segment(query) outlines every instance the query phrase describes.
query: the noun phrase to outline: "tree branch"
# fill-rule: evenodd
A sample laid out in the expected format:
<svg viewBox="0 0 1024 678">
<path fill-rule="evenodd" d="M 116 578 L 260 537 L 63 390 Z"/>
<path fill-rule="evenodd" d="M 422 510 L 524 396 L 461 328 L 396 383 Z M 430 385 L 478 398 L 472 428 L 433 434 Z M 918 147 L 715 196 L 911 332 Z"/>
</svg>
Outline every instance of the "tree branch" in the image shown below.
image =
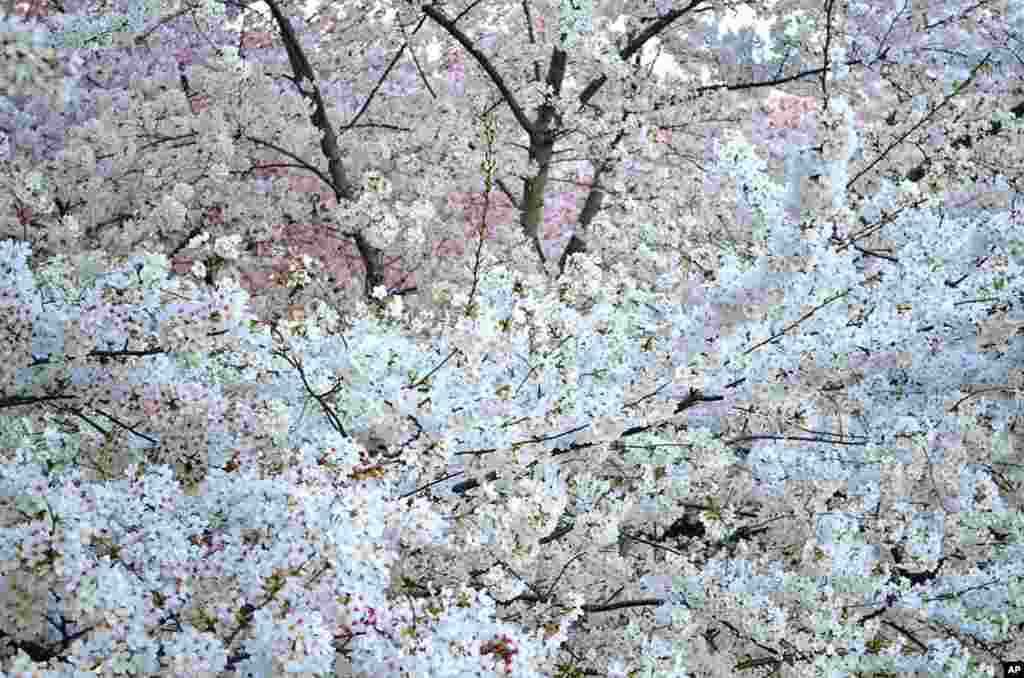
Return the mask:
<svg viewBox="0 0 1024 678">
<path fill-rule="evenodd" d="M 336 133 L 327 116 L 326 109 L 311 66 L 304 53 L 288 18 L 284 16 L 277 4 L 278 0 L 266 0 L 281 33 L 293 72 L 297 83 L 304 79 L 310 83 L 310 91 L 298 90 L 314 104 L 313 123 L 321 132 L 321 149 L 327 159 L 331 179 L 330 184 L 339 203 L 342 199 L 352 202 L 359 200 L 360 190 L 350 180 L 343 165 Z M 384 278 L 383 251 L 369 244 L 360 232 L 354 238 L 366 271 L 364 291 L 368 297 L 377 285 L 381 284 Z"/>
<path fill-rule="evenodd" d="M 669 26 L 677 19 L 685 15 L 695 8 L 704 0 L 693 0 L 686 7 L 674 10 L 660 17 L 628 42 L 625 48 L 620 51 L 619 55 L 623 61 L 627 61 L 642 48 L 647 42 Z M 584 108 L 590 100 L 607 81 L 607 75 L 603 74 L 587 84 L 579 97 L 580 109 Z"/>
<path fill-rule="evenodd" d="M 470 40 L 461 30 L 456 27 L 455 22 L 449 19 L 434 5 L 428 5 L 423 8 L 424 13 L 436 22 L 457 40 L 476 60 L 495 84 L 509 106 L 518 123 L 529 135 L 532 131 L 532 125 L 522 108 L 492 63 Z"/>
<path fill-rule="evenodd" d="M 388 65 L 378 79 L 366 100 L 353 118 L 352 121 L 343 127 L 342 133 L 354 127 L 367 109 L 375 96 L 408 45 L 409 42 L 407 38 L 400 49 L 398 49 Z M 426 18 L 421 17 L 420 21 L 412 32 L 414 36 L 422 26 Z M 433 96 L 434 94 L 425 78 L 424 79 L 428 89 Z M 414 58 L 414 62 L 419 70 L 419 65 Z M 421 69 L 420 73 L 422 77 Z"/>
<path fill-rule="evenodd" d="M 858 180 L 869 172 L 879 163 L 895 148 L 901 144 L 912 134 L 928 122 L 943 108 L 947 105 L 965 88 L 973 81 L 979 69 L 988 62 L 989 55 L 985 56 L 972 70 L 966 82 L 948 95 L 919 121 L 896 139 L 870 163 L 853 177 L 845 186 L 848 191 Z M 923 172 L 919 175 L 918 180 L 924 176 Z M 915 173 L 917 168 L 910 172 Z"/>
</svg>

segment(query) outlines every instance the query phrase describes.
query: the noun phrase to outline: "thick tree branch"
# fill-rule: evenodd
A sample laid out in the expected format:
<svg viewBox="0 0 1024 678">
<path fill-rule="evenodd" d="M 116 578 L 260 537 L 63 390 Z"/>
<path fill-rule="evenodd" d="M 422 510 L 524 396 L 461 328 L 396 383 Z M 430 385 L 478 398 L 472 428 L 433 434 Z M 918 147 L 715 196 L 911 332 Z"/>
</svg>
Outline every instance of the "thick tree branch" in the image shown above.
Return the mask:
<svg viewBox="0 0 1024 678">
<path fill-rule="evenodd" d="M 551 98 L 539 107 L 536 119 L 531 126 L 529 158 L 537 163 L 539 171 L 532 177 L 524 178 L 523 201 L 524 208 L 520 213 L 520 221 L 524 234 L 531 239 L 542 262 L 544 258 L 539 239 L 539 226 L 543 219 L 544 201 L 551 161 L 554 152 L 555 136 L 552 130 L 552 123 L 557 122 L 558 116 L 553 100 L 558 98 L 565 75 L 568 55 L 564 50 L 556 47 L 553 51 L 546 79 L 546 83 L 551 90 Z"/>
<path fill-rule="evenodd" d="M 354 202 L 358 200 L 360 191 L 348 176 L 342 161 L 336 133 L 328 118 L 325 106 L 311 66 L 287 17 L 283 15 L 276 0 L 266 0 L 281 33 L 297 84 L 306 79 L 311 84 L 308 91 L 299 88 L 300 93 L 315 104 L 311 122 L 321 131 L 321 149 L 327 159 L 332 188 L 339 203 L 343 200 Z M 373 246 L 358 232 L 354 237 L 366 271 L 364 290 L 367 297 L 377 285 L 382 284 L 384 273 L 383 250 Z"/>
<path fill-rule="evenodd" d="M 327 117 L 326 109 L 311 66 L 303 51 L 289 20 L 282 14 L 276 0 L 266 0 L 279 27 L 296 81 L 300 82 L 304 79 L 310 83 L 310 91 L 300 90 L 303 95 L 314 103 L 313 123 L 322 133 L 321 148 L 328 161 L 330 174 L 337 197 L 352 201 L 358 198 L 356 186 L 349 180 L 342 162 L 336 134 Z"/>
<path fill-rule="evenodd" d="M 611 162 L 607 159 L 601 162 L 595 170 L 590 189 L 578 219 L 576 227 L 559 262 L 559 272 L 563 274 L 570 257 L 577 253 L 586 253 L 588 249 L 588 232 L 590 224 L 602 208 L 605 191 L 601 186 L 601 176 L 610 168 Z M 625 134 L 625 130 L 621 129 L 611 144 L 612 149 L 621 141 Z"/>
<path fill-rule="evenodd" d="M 536 44 L 536 37 L 534 32 L 533 19 L 529 7 L 529 0 L 522 0 L 522 5 L 526 21 L 527 33 L 530 44 Z M 541 72 L 541 67 L 539 62 L 535 60 L 533 64 L 534 72 L 534 82 L 540 82 L 542 77 Z"/>
</svg>

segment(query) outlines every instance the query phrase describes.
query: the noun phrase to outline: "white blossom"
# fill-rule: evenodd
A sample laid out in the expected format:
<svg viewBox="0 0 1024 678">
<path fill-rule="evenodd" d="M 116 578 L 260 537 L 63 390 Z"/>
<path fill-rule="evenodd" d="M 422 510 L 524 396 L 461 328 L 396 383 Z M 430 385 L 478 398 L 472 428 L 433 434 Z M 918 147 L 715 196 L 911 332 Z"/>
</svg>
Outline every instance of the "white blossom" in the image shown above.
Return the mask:
<svg viewBox="0 0 1024 678">
<path fill-rule="evenodd" d="M 218 237 L 213 246 L 214 253 L 223 258 L 229 260 L 236 260 L 240 255 L 241 235 L 236 233 L 230 235 Z"/>
</svg>

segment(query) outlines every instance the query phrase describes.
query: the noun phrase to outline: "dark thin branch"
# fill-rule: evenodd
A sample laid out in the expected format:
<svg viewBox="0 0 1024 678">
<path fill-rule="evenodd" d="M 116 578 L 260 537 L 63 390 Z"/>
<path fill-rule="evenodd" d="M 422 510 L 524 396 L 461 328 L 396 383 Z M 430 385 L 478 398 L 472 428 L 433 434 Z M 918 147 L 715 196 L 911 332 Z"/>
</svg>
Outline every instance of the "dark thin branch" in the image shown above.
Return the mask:
<svg viewBox="0 0 1024 678">
<path fill-rule="evenodd" d="M 909 639 L 923 652 L 928 652 L 928 647 L 917 638 L 914 634 L 893 622 L 883 619 L 881 623 L 894 629 Z"/>
<path fill-rule="evenodd" d="M 867 445 L 867 440 L 861 442 L 840 440 L 831 440 L 819 437 L 797 436 L 787 436 L 764 434 L 756 435 L 744 436 L 726 441 L 724 445 L 731 446 L 746 442 L 760 440 L 776 440 L 820 443 L 838 445 Z"/>
<path fill-rule="evenodd" d="M 646 599 L 637 599 L 599 605 L 591 604 L 582 606 L 582 610 L 587 613 L 611 612 L 613 611 L 638 607 L 658 607 L 665 604 L 665 600 L 658 598 L 650 598 Z"/>
<path fill-rule="evenodd" d="M 497 177 L 496 183 L 501 190 L 510 201 L 512 205 L 518 209 L 521 209 L 521 203 L 512 193 L 505 182 L 501 179 Z"/>
<path fill-rule="evenodd" d="M 817 306 L 808 311 L 798 319 L 770 337 L 764 339 L 745 351 L 742 355 L 746 355 L 769 343 L 773 343 L 790 331 L 812 316 L 819 310 L 835 301 L 844 297 L 849 293 L 849 289 L 845 292 L 834 294 Z"/>
<path fill-rule="evenodd" d="M 173 260 L 183 249 L 187 248 L 189 242 L 195 237 L 199 235 L 203 232 L 204 228 L 200 225 L 195 227 L 181 240 L 179 244 L 172 249 L 168 255 L 168 259 Z"/>
<path fill-rule="evenodd" d="M 550 534 L 540 539 L 539 544 L 544 545 L 556 541 L 569 533 L 573 530 L 574 526 L 573 524 L 568 524 L 557 528 Z"/>
<path fill-rule="evenodd" d="M 828 94 L 827 77 L 829 66 L 829 51 L 831 47 L 832 33 L 832 17 L 834 0 L 826 0 L 825 13 L 825 36 L 823 52 L 823 65 L 821 77 L 821 85 L 825 108 L 827 109 L 829 104 Z"/>
<path fill-rule="evenodd" d="M 349 124 L 342 128 L 342 134 L 353 126 L 362 116 L 368 108 L 375 96 L 408 45 L 408 39 L 403 44 L 397 51 L 375 84 L 366 100 L 363 103 L 360 109 Z M 420 21 L 413 31 L 413 36 L 421 28 L 426 18 L 421 17 Z"/>
<path fill-rule="evenodd" d="M 339 379 L 334 386 L 326 392 L 318 394 L 314 392 L 306 377 L 301 361 L 293 357 L 282 351 L 274 351 L 273 353 L 288 362 L 298 373 L 305 389 L 308 395 L 315 399 L 323 411 L 333 429 L 343 436 L 349 437 L 340 419 L 334 411 L 326 401 L 326 399 L 340 389 L 342 383 Z"/>
<path fill-rule="evenodd" d="M 453 486 L 452 491 L 457 494 L 463 494 L 478 487 L 482 482 L 474 478 L 457 484 Z M 491 482 L 498 479 L 498 475 L 496 472 L 492 471 L 485 476 L 485 482 Z"/>
<path fill-rule="evenodd" d="M 646 539 L 635 534 L 629 534 L 621 531 L 622 538 L 649 546 L 653 548 L 663 550 L 685 558 L 685 554 L 677 550 L 659 543 Z"/>
<path fill-rule="evenodd" d="M 806 70 L 791 76 L 769 80 L 748 82 L 729 85 L 724 83 L 720 84 L 701 86 L 693 90 L 693 95 L 701 95 L 708 92 L 723 90 L 728 91 L 738 91 L 768 87 L 772 87 L 803 79 L 812 76 L 818 76 L 827 69 L 820 68 Z M 864 61 L 859 59 L 847 61 L 845 66 L 861 65 Z"/>
<path fill-rule="evenodd" d="M 976 139 L 967 134 L 962 135 L 953 141 L 951 145 L 953 149 L 958 149 L 962 148 L 971 149 L 976 141 L 992 136 L 998 135 L 1004 127 L 1000 121 L 992 121 L 989 129 L 980 135 L 980 138 Z M 915 183 L 921 180 L 926 174 L 929 161 L 926 159 L 906 173 L 905 178 Z M 1008 111 L 1018 119 L 1024 118 L 1024 102 L 1020 102 Z"/>
<path fill-rule="evenodd" d="M 0 399 L 0 409 L 19 407 L 54 401 L 61 400 L 74 400 L 76 396 L 58 395 L 51 396 L 13 396 Z"/>
<path fill-rule="evenodd" d="M 102 436 L 107 436 L 110 432 L 103 428 L 98 424 L 86 416 L 78 409 L 67 407 L 58 407 L 59 411 L 68 413 L 81 419 L 85 422 Z"/>
<path fill-rule="evenodd" d="M 167 352 L 164 348 L 156 347 L 156 348 L 137 350 L 122 350 L 112 351 L 94 350 L 84 355 L 87 357 L 93 357 L 103 359 L 117 358 L 140 357 L 163 354 Z M 48 362 L 48 360 L 38 361 L 41 364 Z"/>
<path fill-rule="evenodd" d="M 430 84 L 429 80 L 423 70 L 416 55 L 415 50 L 409 49 L 410 58 L 411 57 L 419 75 L 427 90 L 433 99 L 437 99 L 437 96 Z M 403 25 L 402 30 L 405 41 L 405 45 L 408 46 L 410 40 L 405 34 L 405 29 Z M 413 31 L 414 36 L 419 29 L 424 21 L 422 17 L 420 22 Z"/>
<path fill-rule="evenodd" d="M 414 128 L 405 127 L 387 123 L 361 123 L 357 124 L 351 124 L 346 127 L 355 128 L 376 128 L 404 132 L 410 132 Z"/>
<path fill-rule="evenodd" d="M 581 551 L 564 563 L 558 574 L 554 579 L 544 595 L 545 598 L 550 599 L 558 583 L 565 574 L 571 564 L 587 555 L 585 551 Z"/>
<path fill-rule="evenodd" d="M 115 425 L 123 429 L 136 436 L 145 440 L 153 445 L 159 445 L 159 440 L 138 431 L 133 427 L 121 421 L 117 418 L 97 408 L 93 407 L 97 413 L 109 420 Z M 71 413 L 81 418 L 92 425 L 95 428 L 102 430 L 99 426 L 93 423 L 80 412 L 65 408 Z"/>
<path fill-rule="evenodd" d="M 979 69 L 988 62 L 990 54 L 987 54 L 972 70 L 966 82 L 952 92 L 919 121 L 896 139 L 870 163 L 853 177 L 846 185 L 846 189 L 850 190 L 857 181 L 873 169 L 879 163 L 886 158 L 893 149 L 900 145 L 915 132 L 934 118 L 937 113 L 946 106 L 964 89 L 973 81 Z M 918 179 L 924 176 L 922 172 Z"/>
<path fill-rule="evenodd" d="M 478 6 L 484 0 L 473 0 L 469 5 L 457 14 L 452 23 L 457 23 L 466 15 Z"/>
<path fill-rule="evenodd" d="M 299 166 L 313 173 L 327 185 L 332 186 L 331 179 L 319 169 L 295 154 L 273 143 L 248 135 L 243 135 L 243 138 L 258 145 L 264 146 L 295 160 Z"/>
<path fill-rule="evenodd" d="M 697 7 L 703 0 L 694 0 L 684 8 L 673 10 L 659 18 L 629 41 L 625 48 L 618 53 L 621 59 L 628 62 L 631 57 L 642 49 L 647 42 L 668 27 L 676 20 Z M 579 96 L 580 108 L 586 107 L 590 100 L 607 81 L 608 76 L 603 74 L 587 84 Z"/>
<path fill-rule="evenodd" d="M 665 600 L 658 598 L 651 598 L 647 599 L 639 599 L 623 601 L 606 604 L 586 604 L 580 607 L 585 613 L 594 613 L 607 612 L 638 607 L 657 607 L 665 604 Z M 543 597 L 529 594 L 523 594 L 511 600 L 503 601 L 497 601 L 497 605 L 509 605 L 515 602 L 541 603 L 547 601 Z"/>
<path fill-rule="evenodd" d="M 530 134 L 533 127 L 526 114 L 492 63 L 455 24 L 455 22 L 444 15 L 436 5 L 428 5 L 423 8 L 424 13 L 436 22 L 457 40 L 476 60 L 495 84 L 509 106 L 514 116 L 524 131 Z"/>
<path fill-rule="evenodd" d="M 399 499 L 405 499 L 411 497 L 436 485 L 464 474 L 464 472 L 460 471 L 449 474 L 430 482 L 404 494 L 400 495 Z"/>
<path fill-rule="evenodd" d="M 43 664 L 56 659 L 64 663 L 69 663 L 67 659 L 60 655 L 71 646 L 74 641 L 84 636 L 96 627 L 90 626 L 74 633 L 66 635 L 59 641 L 51 645 L 24 640 L 19 640 L 12 635 L 0 630 L 0 639 L 5 639 L 12 648 L 23 651 L 34 662 Z"/>
</svg>

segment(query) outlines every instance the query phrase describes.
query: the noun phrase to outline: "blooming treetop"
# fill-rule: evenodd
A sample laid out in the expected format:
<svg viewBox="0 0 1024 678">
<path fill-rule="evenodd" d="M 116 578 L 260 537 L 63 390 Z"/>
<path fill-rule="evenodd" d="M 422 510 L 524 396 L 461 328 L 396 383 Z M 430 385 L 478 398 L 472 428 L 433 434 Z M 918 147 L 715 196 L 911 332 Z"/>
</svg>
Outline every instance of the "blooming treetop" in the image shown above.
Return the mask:
<svg viewBox="0 0 1024 678">
<path fill-rule="evenodd" d="M 728 3 L 580 4 L 332 6 L 332 15 L 304 24 L 292 2 L 222 5 L 244 15 L 254 37 L 240 41 L 217 17 L 218 3 L 133 3 L 121 14 L 72 3 L 18 48 L 40 92 L 15 90 L 19 126 L 5 167 L 4 229 L 35 244 L 0 243 L 4 359 L 0 371 L 3 452 L 0 596 L 3 670 L 18 675 L 136 674 L 141 675 L 726 675 L 768 667 L 785 676 L 861 671 L 979 676 L 1021 636 L 1019 499 L 1020 290 L 1019 187 L 991 151 L 1021 132 L 1002 95 L 1019 72 L 1011 49 L 1023 17 L 1009 2 L 995 8 L 815 7 L 779 0 L 778 17 L 803 9 L 802 23 L 777 21 L 779 54 L 751 62 L 749 34 L 718 35 L 698 19 Z M 541 229 L 571 148 L 590 164 L 581 207 L 561 254 Z M 296 223 L 323 239 L 290 251 L 258 309 L 238 281 L 258 274 L 252 244 Z M 651 81 L 633 58 L 654 33 L 682 65 L 710 59 L 723 82 Z M 328 238 L 351 241 L 366 294 L 339 296 L 322 287 Z M 388 257 L 400 253 L 431 295 L 413 315 L 389 289 Z M 462 246 L 430 259 L 466 226 L 439 209 L 482 187 L 480 220 Z M 422 30 L 458 51 L 434 74 L 417 61 Z M 818 106 L 787 115 L 766 89 L 789 87 Z M 489 220 L 492 190 L 514 207 L 515 230 Z M 79 103 L 62 114 L 43 104 L 76 83 Z M 300 194 L 310 174 L 330 189 L 313 205 Z M 449 116 L 435 127 L 410 122 L 428 111 Z M 379 95 L 381 120 L 355 127 Z M 188 268 L 171 276 L 172 258 L 191 252 Z M 283 167 L 301 176 L 254 178 Z M 608 27 L 629 13 L 624 36 Z"/>
</svg>

